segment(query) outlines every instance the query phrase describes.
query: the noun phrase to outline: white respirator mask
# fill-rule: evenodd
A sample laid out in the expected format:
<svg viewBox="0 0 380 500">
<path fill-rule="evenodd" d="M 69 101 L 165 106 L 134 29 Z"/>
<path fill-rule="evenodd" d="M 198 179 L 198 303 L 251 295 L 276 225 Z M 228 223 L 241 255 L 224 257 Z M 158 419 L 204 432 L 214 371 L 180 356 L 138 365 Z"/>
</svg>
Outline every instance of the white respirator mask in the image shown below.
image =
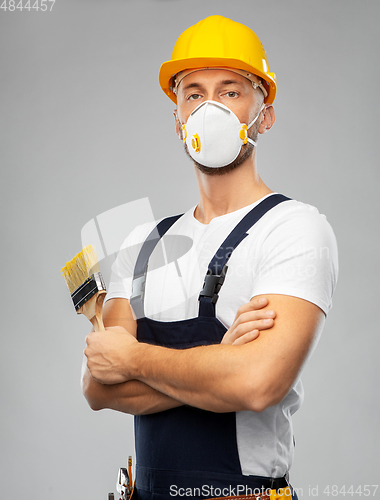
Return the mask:
<svg viewBox="0 0 380 500">
<path fill-rule="evenodd" d="M 190 115 L 186 124 L 182 125 L 183 142 L 186 143 L 189 153 L 194 160 L 204 166 L 215 168 L 223 167 L 233 162 L 238 156 L 242 146 L 248 142 L 255 146 L 257 143 L 248 137 L 248 129 L 255 123 L 261 112 L 264 108 L 264 104 L 255 118 L 248 125 L 241 123 L 236 115 L 226 106 L 220 103 L 210 100 L 200 104 Z"/>
</svg>

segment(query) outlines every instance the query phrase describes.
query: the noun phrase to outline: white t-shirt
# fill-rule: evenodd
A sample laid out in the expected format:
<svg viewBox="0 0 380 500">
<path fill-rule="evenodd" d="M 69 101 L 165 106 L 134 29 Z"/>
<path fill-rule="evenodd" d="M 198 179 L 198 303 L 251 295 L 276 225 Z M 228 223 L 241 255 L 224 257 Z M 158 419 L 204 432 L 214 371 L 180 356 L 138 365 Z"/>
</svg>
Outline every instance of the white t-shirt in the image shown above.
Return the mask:
<svg viewBox="0 0 380 500">
<path fill-rule="evenodd" d="M 263 294 L 279 294 L 295 296 L 314 303 L 327 314 L 332 304 L 332 296 L 337 281 L 338 265 L 337 247 L 334 234 L 325 217 L 316 208 L 291 199 L 279 204 L 268 212 L 248 231 L 248 235 L 233 252 L 228 262 L 228 271 L 216 305 L 216 316 L 227 328 L 232 324 L 238 308 L 255 296 Z M 168 231 L 157 246 L 150 259 L 145 290 L 145 315 L 158 321 L 178 321 L 198 316 L 198 298 L 209 263 L 221 244 L 242 218 L 260 201 L 238 210 L 215 218 L 206 226 L 194 218 L 195 206 L 186 212 Z M 291 466 L 293 455 L 293 434 L 291 416 L 301 405 L 303 397 L 302 381 L 297 382 L 282 402 L 259 413 L 245 411 L 236 413 L 238 450 L 243 474 L 279 477 L 285 474 Z M 134 266 L 140 248 L 155 224 L 146 224 L 136 228 L 125 241 L 113 266 L 111 281 L 106 299 L 115 298 L 130 298 Z"/>
</svg>

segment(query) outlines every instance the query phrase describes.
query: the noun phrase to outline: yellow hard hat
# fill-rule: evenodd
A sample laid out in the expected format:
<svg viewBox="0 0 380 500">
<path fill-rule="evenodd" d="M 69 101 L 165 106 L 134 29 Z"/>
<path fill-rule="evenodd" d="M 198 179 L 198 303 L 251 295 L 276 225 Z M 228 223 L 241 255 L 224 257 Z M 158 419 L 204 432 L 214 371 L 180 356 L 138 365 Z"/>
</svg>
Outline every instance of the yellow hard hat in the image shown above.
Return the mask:
<svg viewBox="0 0 380 500">
<path fill-rule="evenodd" d="M 174 90 L 175 86 L 175 75 L 185 70 L 194 69 L 217 68 L 231 68 L 245 71 L 248 75 L 252 74 L 262 78 L 266 93 L 265 102 L 269 104 L 273 103 L 276 93 L 276 79 L 275 74 L 269 71 L 269 66 L 264 48 L 258 37 L 251 29 L 244 25 L 219 15 L 207 17 L 207 18 L 190 27 L 181 34 L 174 47 L 170 61 L 164 62 L 161 66 L 159 74 L 159 82 L 163 90 L 173 102 L 177 101 Z"/>
</svg>

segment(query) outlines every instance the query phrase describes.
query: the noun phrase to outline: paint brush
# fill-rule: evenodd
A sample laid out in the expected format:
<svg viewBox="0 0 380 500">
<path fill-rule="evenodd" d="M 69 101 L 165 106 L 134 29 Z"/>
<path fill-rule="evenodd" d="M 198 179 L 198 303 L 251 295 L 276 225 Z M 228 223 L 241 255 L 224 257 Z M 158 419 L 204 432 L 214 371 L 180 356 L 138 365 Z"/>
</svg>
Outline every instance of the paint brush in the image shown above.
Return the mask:
<svg viewBox="0 0 380 500">
<path fill-rule="evenodd" d="M 99 265 L 95 249 L 89 244 L 61 269 L 62 274 L 68 287 L 77 314 L 84 314 L 92 323 L 95 331 L 105 330 L 102 319 L 102 309 L 106 291 L 106 287 L 100 271 Z"/>
</svg>

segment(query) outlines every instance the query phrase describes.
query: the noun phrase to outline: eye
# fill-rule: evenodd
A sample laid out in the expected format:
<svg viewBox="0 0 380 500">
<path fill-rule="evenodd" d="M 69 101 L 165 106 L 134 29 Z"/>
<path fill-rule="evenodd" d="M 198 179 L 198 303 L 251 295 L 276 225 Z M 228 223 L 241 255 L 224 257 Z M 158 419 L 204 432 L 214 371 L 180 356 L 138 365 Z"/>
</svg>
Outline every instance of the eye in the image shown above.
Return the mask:
<svg viewBox="0 0 380 500">
<path fill-rule="evenodd" d="M 231 92 L 227 92 L 225 95 L 228 97 L 233 98 L 238 97 L 239 94 L 238 93 L 234 91 L 229 91 Z"/>
<path fill-rule="evenodd" d="M 201 96 L 198 94 L 192 94 L 186 99 L 189 100 L 196 100 L 200 98 Z"/>
</svg>

